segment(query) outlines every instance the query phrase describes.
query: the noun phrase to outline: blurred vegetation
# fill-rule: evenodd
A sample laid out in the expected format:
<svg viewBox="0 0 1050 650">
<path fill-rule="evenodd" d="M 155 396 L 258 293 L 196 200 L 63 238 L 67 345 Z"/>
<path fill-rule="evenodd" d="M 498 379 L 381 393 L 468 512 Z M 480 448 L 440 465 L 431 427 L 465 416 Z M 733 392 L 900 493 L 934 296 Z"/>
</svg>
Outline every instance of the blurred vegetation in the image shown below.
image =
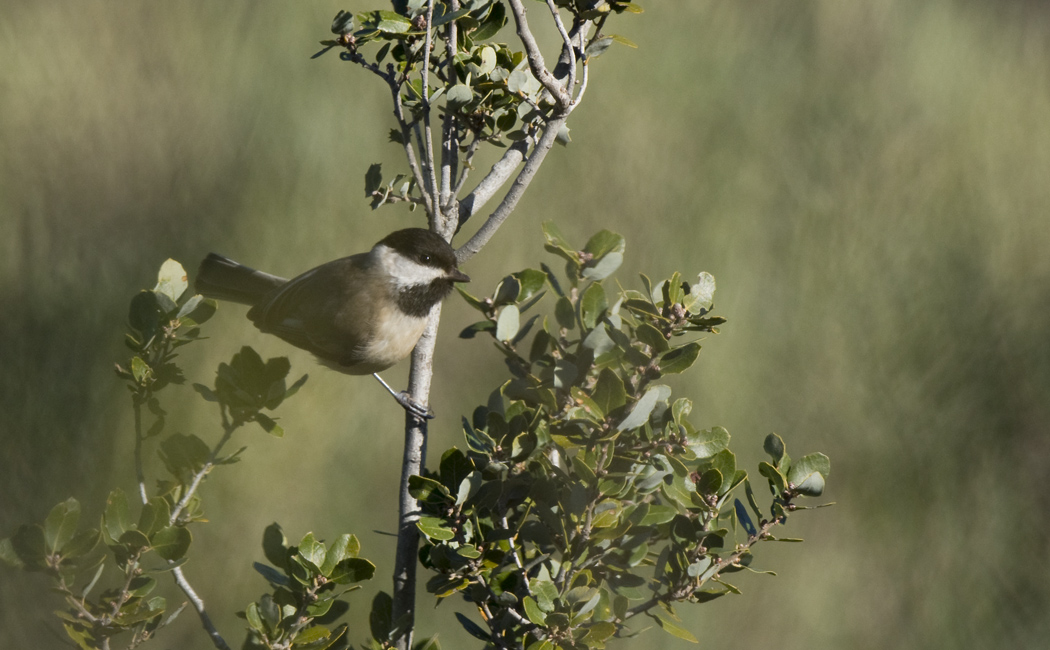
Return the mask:
<svg viewBox="0 0 1050 650">
<path fill-rule="evenodd" d="M 597 62 L 587 100 L 571 121 L 573 144 L 552 154 L 516 214 L 466 272 L 486 284 L 541 257 L 540 221 L 553 217 L 574 241 L 606 226 L 626 235 L 629 261 L 619 276 L 707 270 L 719 281 L 719 309 L 734 325 L 707 342 L 696 371 L 674 389 L 693 398 L 695 423 L 728 428 L 744 451 L 776 429 L 801 453 L 820 448 L 837 461 L 829 497 L 841 505 L 794 522 L 787 532 L 811 540 L 769 556 L 781 576 L 743 579 L 744 597 L 711 603 L 685 624 L 709 648 L 776 642 L 784 648 L 934 648 L 1043 647 L 1050 623 L 1046 476 L 1050 475 L 1050 226 L 1050 7 L 1031 1 L 902 0 L 862 3 L 771 1 L 654 3 L 627 34 L 640 49 L 613 48 Z M 10 2 L 0 27 L 0 347 L 4 453 L 0 462 L 0 532 L 43 517 L 51 505 L 74 494 L 95 518 L 112 486 L 133 490 L 131 417 L 111 364 L 121 358 L 126 302 L 168 256 L 191 268 L 210 249 L 286 276 L 369 245 L 394 227 L 418 224 L 419 215 L 395 208 L 371 214 L 362 197 L 363 173 L 371 161 L 397 167 L 383 88 L 347 64 L 310 58 L 340 5 L 289 6 L 198 2 L 135 6 Z M 223 308 L 209 324 L 209 341 L 183 357 L 191 381 L 211 382 L 210 369 L 248 342 L 267 356 L 290 355 L 294 371 L 316 378 L 283 410 L 284 440 L 255 438 L 245 459 L 205 485 L 212 523 L 198 528 L 197 544 L 214 552 L 184 567 L 227 631 L 244 626 L 233 614 L 259 591 L 252 567 L 226 564 L 223 549 L 252 548 L 267 525 L 279 519 L 290 537 L 357 531 L 380 576 L 390 574 L 384 536 L 363 531 L 394 529 L 401 415 L 396 407 L 374 410 L 376 385 L 325 374 L 307 356 L 255 333 L 239 310 Z M 435 446 L 459 444 L 459 419 L 503 372 L 499 352 L 453 335 L 472 320 L 466 306 L 452 299 L 445 309 L 433 398 Z M 33 576 L 6 573 L 0 585 L 0 648 L 61 648 L 60 633 L 48 633 L 55 599 Z M 472 643 L 448 618 L 447 606 L 421 620 L 421 633 L 437 626 L 448 648 Z M 166 633 L 172 647 L 207 647 L 194 616 L 184 615 Z M 215 437 L 212 414 L 174 416 L 171 429 Z M 619 647 L 689 647 L 652 632 Z M 275 480 L 296 485 L 295 501 L 270 498 Z M 368 436 L 371 456 L 349 453 L 350 436 Z M 349 638 L 365 636 L 365 612 L 354 609 Z M 309 454 L 289 455 L 288 437 L 297 435 Z"/>
</svg>

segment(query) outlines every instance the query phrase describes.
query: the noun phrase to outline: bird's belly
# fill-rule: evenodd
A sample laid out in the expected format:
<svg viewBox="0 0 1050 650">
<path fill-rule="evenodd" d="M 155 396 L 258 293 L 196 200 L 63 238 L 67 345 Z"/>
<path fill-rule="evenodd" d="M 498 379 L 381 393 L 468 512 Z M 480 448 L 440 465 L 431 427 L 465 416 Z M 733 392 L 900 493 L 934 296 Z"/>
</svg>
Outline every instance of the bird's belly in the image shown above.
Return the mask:
<svg viewBox="0 0 1050 650">
<path fill-rule="evenodd" d="M 389 368 L 409 355 L 418 341 L 426 325 L 426 318 L 413 317 L 405 314 L 397 308 L 383 311 L 377 318 L 373 336 L 366 342 L 358 345 L 353 352 L 353 362 L 349 364 L 323 359 L 318 359 L 325 365 L 343 373 L 359 375 L 369 374 Z"/>
</svg>

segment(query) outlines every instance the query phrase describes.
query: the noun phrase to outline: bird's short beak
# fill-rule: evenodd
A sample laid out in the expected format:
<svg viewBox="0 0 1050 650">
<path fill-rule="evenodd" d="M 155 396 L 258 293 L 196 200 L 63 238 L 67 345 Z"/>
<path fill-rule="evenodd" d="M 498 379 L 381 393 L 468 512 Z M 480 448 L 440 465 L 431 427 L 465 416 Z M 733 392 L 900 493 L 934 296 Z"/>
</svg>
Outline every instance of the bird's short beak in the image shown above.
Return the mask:
<svg viewBox="0 0 1050 650">
<path fill-rule="evenodd" d="M 457 269 L 448 275 L 448 278 L 455 282 L 470 282 L 470 278 L 465 274 Z"/>
</svg>

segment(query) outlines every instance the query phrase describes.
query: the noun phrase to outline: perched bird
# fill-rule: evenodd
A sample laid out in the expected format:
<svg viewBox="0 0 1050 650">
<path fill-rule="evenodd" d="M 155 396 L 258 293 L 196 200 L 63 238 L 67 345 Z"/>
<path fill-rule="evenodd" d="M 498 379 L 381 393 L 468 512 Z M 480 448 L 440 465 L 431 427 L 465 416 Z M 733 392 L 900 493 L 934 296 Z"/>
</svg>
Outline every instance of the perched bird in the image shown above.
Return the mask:
<svg viewBox="0 0 1050 650">
<path fill-rule="evenodd" d="M 206 297 L 250 305 L 247 315 L 260 331 L 278 336 L 293 345 L 313 353 L 322 364 L 344 373 L 355 375 L 373 374 L 406 410 L 420 417 L 433 417 L 430 411 L 403 393 L 394 392 L 377 374 L 409 355 L 422 334 L 431 308 L 446 297 L 456 282 L 468 282 L 470 278 L 459 270 L 453 249 L 442 237 L 426 229 L 412 228 L 392 232 L 367 252 L 327 262 L 290 280 L 252 269 L 217 254 L 209 254 L 201 263 L 195 282 L 196 291 Z"/>
</svg>

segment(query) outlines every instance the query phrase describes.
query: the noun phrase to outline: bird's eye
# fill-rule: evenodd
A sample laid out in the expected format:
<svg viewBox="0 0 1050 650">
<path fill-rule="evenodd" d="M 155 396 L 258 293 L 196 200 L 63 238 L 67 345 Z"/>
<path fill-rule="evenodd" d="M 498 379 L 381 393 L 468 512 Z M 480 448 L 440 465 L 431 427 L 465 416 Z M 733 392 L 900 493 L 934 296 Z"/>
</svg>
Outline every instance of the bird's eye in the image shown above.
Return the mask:
<svg viewBox="0 0 1050 650">
<path fill-rule="evenodd" d="M 429 263 L 431 260 L 431 256 L 428 254 L 422 254 L 419 260 L 425 264 Z"/>
</svg>

